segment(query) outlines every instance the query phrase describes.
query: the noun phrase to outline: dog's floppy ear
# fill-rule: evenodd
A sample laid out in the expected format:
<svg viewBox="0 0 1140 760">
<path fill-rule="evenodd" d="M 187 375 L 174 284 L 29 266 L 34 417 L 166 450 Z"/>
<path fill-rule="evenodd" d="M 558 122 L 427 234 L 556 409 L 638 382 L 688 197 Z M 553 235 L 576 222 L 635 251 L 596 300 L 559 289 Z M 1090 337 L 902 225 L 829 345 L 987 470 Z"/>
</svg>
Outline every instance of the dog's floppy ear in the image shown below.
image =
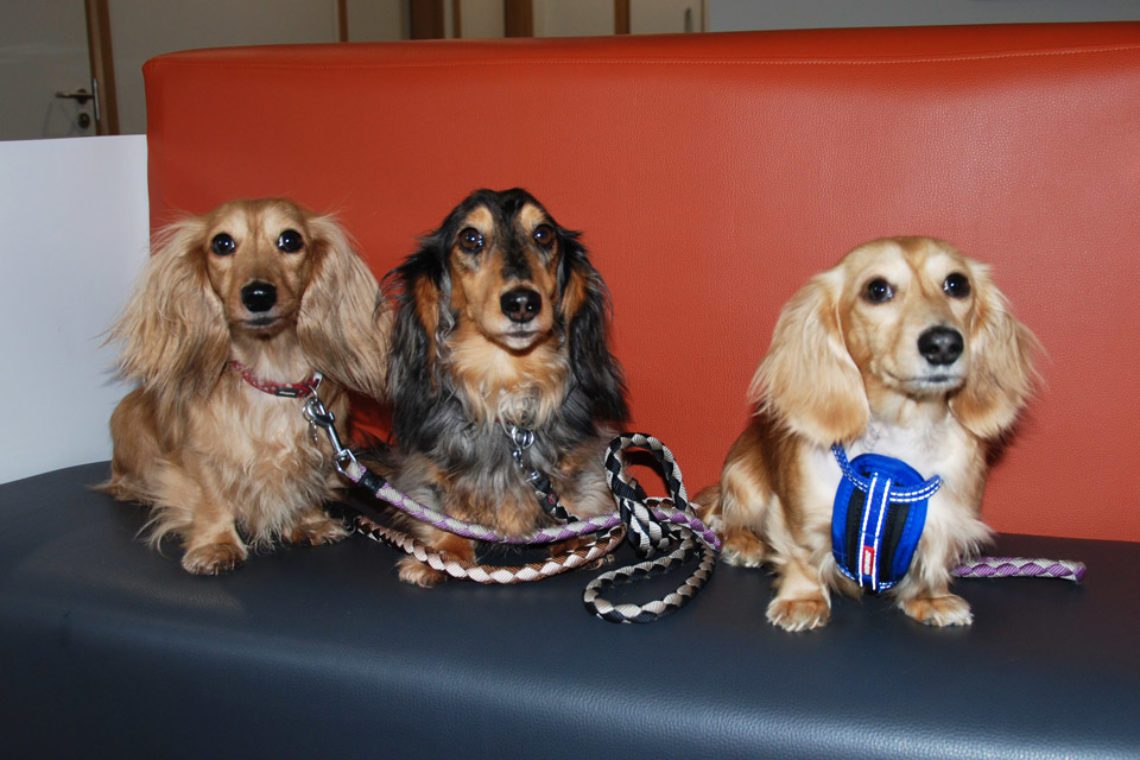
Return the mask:
<svg viewBox="0 0 1140 760">
<path fill-rule="evenodd" d="M 229 354 L 229 337 L 222 302 L 211 287 L 206 269 L 205 219 L 189 218 L 167 228 L 156 238 L 155 249 L 124 311 L 110 331 L 111 339 L 121 343 L 120 369 L 125 376 L 139 381 L 146 388 L 169 400 L 182 395 L 208 393 L 222 373 Z"/>
<path fill-rule="evenodd" d="M 1012 316 L 1006 298 L 993 283 L 987 266 L 972 261 L 970 266 L 976 301 L 975 312 L 967 342 L 970 358 L 968 375 L 965 385 L 950 401 L 951 410 L 962 425 L 982 439 L 993 439 L 1008 431 L 1031 394 L 1036 375 L 1033 362 L 1034 354 L 1040 350 L 1040 344 L 1030 330 Z"/>
<path fill-rule="evenodd" d="M 784 307 L 778 319 L 769 352 L 758 368 L 749 389 L 749 400 L 795 433 L 823 446 L 857 437 L 867 427 L 870 411 L 862 378 L 844 343 L 837 306 L 838 295 L 841 291 L 840 273 L 835 269 L 813 277 Z"/>
<path fill-rule="evenodd" d="M 593 418 L 624 422 L 629 415 L 622 372 L 619 363 L 609 350 L 606 333 L 610 304 L 607 289 L 600 275 L 588 260 L 585 249 L 576 239 L 576 234 L 559 228 L 558 233 L 561 256 L 559 272 L 559 314 L 566 331 L 571 367 L 576 380 L 584 394 L 594 405 Z"/>
<path fill-rule="evenodd" d="M 315 367 L 345 385 L 375 398 L 384 398 L 387 394 L 387 361 L 393 318 L 376 280 L 367 266 L 355 253 L 344 231 L 330 216 L 320 216 L 309 219 L 308 226 L 312 237 L 310 254 L 315 258 L 313 273 L 302 297 L 297 324 L 298 336 L 304 351 Z"/>
<path fill-rule="evenodd" d="M 441 352 L 444 348 L 444 340 L 454 327 L 454 319 L 450 307 L 451 283 L 446 260 L 447 252 L 445 231 L 441 230 L 422 240 L 420 249 L 384 278 L 384 289 L 398 303 L 393 326 L 388 367 L 388 381 L 396 413 L 393 420 L 397 439 L 411 441 L 416 431 L 444 390 L 443 374 L 440 368 Z"/>
</svg>

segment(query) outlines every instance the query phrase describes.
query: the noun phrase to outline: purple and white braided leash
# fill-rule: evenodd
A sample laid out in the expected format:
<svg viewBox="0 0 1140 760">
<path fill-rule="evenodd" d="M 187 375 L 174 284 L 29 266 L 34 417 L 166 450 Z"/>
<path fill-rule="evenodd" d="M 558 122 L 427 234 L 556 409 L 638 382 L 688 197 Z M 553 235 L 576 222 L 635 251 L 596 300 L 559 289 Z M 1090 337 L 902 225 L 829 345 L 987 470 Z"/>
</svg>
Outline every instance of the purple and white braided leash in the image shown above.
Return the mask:
<svg viewBox="0 0 1140 760">
<path fill-rule="evenodd" d="M 951 571 L 951 575 L 961 578 L 985 578 L 1030 577 L 1051 578 L 1068 580 L 1078 583 L 1082 581 L 1086 573 L 1086 565 L 1078 561 L 1035 558 L 981 556 L 963 562 Z"/>
<path fill-rule="evenodd" d="M 400 491 L 385 480 L 375 489 L 367 489 L 377 498 L 384 501 L 412 518 L 454 535 L 479 541 L 515 545 L 538 545 L 559 542 L 608 530 L 622 524 L 622 518 L 617 512 L 540 529 L 524 534 L 505 534 L 486 526 L 459 520 L 426 506 Z M 719 548 L 720 539 L 694 515 L 660 505 L 648 507 L 648 512 L 658 522 L 677 525 L 697 532 L 703 540 Z M 343 465 L 342 474 L 355 485 L 362 485 L 369 470 L 354 459 Z"/>
<path fill-rule="evenodd" d="M 636 433 L 616 437 L 607 450 L 605 464 L 608 483 L 620 507 L 617 512 L 585 520 L 578 520 L 522 535 L 503 534 L 488 527 L 458 520 L 414 500 L 359 463 L 351 454 L 338 458 L 338 469 L 346 478 L 407 515 L 443 531 L 474 540 L 515 545 L 550 544 L 625 527 L 630 540 L 641 554 L 649 556 L 659 552 L 663 555 L 604 573 L 589 583 L 583 593 L 583 603 L 591 613 L 606 621 L 622 623 L 649 623 L 684 606 L 699 592 L 712 574 L 721 544 L 720 538 L 690 511 L 681 471 L 671 451 L 655 437 Z M 697 555 L 699 564 L 675 590 L 664 597 L 640 605 L 631 603 L 614 604 L 602 596 L 603 590 L 619 584 L 627 584 L 677 567 Z M 424 547 L 416 547 L 404 537 L 378 531 L 375 523 L 365 523 L 368 535 L 379 536 L 450 575 L 485 582 L 516 582 L 520 580 L 537 580 L 549 575 L 533 573 L 523 579 L 506 571 L 495 574 L 437 557 L 426 558 Z M 630 447 L 645 448 L 657 458 L 672 499 L 649 498 L 626 474 L 620 455 Z M 678 529 L 680 536 L 674 535 L 670 528 Z"/>
</svg>

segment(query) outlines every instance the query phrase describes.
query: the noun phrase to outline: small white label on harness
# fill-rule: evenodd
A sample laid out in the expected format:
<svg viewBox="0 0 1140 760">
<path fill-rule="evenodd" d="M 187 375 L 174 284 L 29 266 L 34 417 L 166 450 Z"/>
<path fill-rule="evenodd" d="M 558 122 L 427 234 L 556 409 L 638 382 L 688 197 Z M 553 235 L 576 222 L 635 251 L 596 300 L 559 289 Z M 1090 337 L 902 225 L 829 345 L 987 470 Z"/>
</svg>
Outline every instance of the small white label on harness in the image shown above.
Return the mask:
<svg viewBox="0 0 1140 760">
<path fill-rule="evenodd" d="M 876 553 L 873 546 L 864 546 L 862 549 L 861 563 L 862 567 L 862 574 L 868 576 L 872 575 L 875 564 L 875 559 Z"/>
</svg>

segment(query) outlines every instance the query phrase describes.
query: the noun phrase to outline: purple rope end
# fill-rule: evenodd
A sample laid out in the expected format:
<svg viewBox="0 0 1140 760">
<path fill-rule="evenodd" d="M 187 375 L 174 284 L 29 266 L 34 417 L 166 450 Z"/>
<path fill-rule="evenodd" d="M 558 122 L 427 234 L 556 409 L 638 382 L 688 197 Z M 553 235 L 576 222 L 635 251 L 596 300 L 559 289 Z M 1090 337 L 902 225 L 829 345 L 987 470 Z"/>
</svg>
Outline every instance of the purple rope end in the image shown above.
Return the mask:
<svg viewBox="0 0 1140 760">
<path fill-rule="evenodd" d="M 978 557 L 971 561 L 963 563 L 951 571 L 952 576 L 967 578 L 1038 577 L 1069 580 L 1079 584 L 1084 578 L 1087 568 L 1084 563 L 1066 560 L 1053 560 L 1037 558 L 1003 557 Z"/>
</svg>

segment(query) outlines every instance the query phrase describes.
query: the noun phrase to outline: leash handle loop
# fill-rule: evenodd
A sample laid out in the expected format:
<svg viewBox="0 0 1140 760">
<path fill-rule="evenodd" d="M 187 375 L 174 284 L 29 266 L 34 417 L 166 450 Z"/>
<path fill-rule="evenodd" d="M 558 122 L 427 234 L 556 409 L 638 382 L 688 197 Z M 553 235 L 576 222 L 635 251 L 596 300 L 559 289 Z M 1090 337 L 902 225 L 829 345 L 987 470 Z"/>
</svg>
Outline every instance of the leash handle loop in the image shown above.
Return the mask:
<svg viewBox="0 0 1140 760">
<path fill-rule="evenodd" d="M 660 551 L 661 556 L 603 573 L 588 584 L 582 598 L 585 608 L 598 618 L 615 623 L 650 623 L 686 605 L 709 580 L 715 567 L 721 541 L 691 510 L 680 470 L 671 451 L 655 437 L 639 433 L 630 433 L 616 437 L 609 446 L 604 465 L 608 482 L 627 530 L 627 537 L 644 556 Z M 690 561 L 695 556 L 698 564 L 672 593 L 644 604 L 624 603 L 617 604 L 602 596 L 602 592 L 616 585 L 631 583 L 674 568 Z M 650 452 L 660 464 L 670 499 L 649 498 L 639 483 L 625 472 L 620 455 L 628 448 L 641 448 Z"/>
</svg>

